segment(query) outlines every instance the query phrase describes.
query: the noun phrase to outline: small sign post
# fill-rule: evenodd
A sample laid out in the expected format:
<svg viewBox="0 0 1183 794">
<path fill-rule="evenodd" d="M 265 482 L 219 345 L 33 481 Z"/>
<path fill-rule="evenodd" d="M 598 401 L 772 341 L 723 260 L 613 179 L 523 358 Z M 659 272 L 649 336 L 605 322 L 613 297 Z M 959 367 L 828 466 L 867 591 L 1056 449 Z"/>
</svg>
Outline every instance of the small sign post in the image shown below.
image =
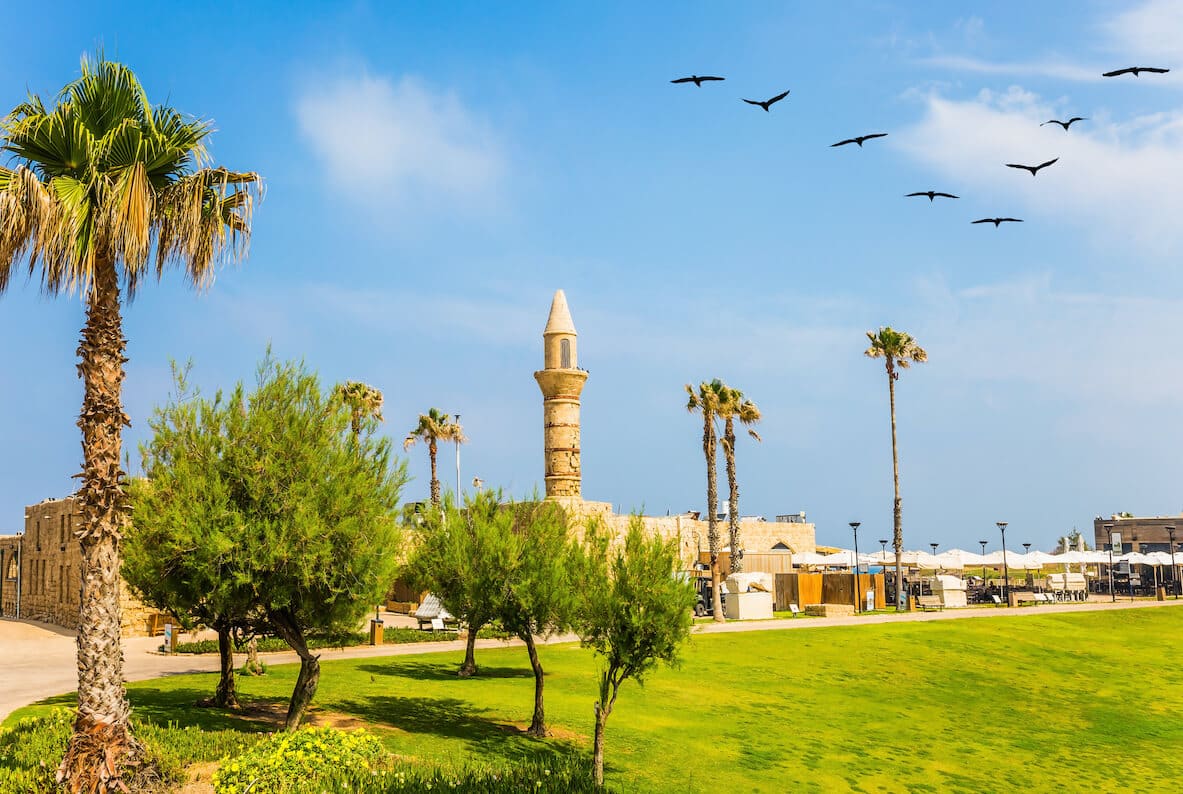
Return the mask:
<svg viewBox="0 0 1183 794">
<path fill-rule="evenodd" d="M 164 647 L 165 653 L 172 655 L 174 652 L 174 640 L 173 625 L 170 623 L 164 623 Z"/>
</svg>

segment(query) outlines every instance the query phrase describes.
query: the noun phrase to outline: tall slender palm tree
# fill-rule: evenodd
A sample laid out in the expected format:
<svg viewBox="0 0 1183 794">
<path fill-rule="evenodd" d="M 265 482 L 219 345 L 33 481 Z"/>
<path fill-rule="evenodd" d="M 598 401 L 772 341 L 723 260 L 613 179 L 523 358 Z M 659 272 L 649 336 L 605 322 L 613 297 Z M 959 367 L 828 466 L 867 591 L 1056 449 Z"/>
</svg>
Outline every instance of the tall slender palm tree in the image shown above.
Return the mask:
<svg viewBox="0 0 1183 794">
<path fill-rule="evenodd" d="M 440 482 L 437 475 L 437 463 L 438 441 L 452 441 L 458 444 L 468 441 L 463 434 L 463 427 L 447 415 L 435 408 L 431 408 L 427 414 L 420 414 L 417 427 L 409 433 L 404 442 L 404 449 L 409 449 L 418 439 L 427 442 L 431 468 L 430 492 L 432 504 L 438 508 L 440 504 Z"/>
<path fill-rule="evenodd" d="M 864 353 L 869 358 L 884 358 L 889 386 L 894 493 L 893 524 L 893 547 L 896 554 L 895 587 L 897 612 L 900 608 L 900 595 L 902 591 L 902 517 L 899 478 L 895 399 L 895 382 L 899 377 L 899 370 L 909 368 L 912 363 L 922 363 L 927 361 L 927 354 L 908 333 L 894 330 L 890 327 L 881 327 L 878 332 L 866 332 L 871 345 Z"/>
<path fill-rule="evenodd" d="M 707 467 L 707 490 L 708 542 L 712 588 L 712 609 L 714 622 L 724 622 L 720 588 L 720 573 L 718 560 L 720 552 L 717 511 L 717 474 L 716 451 L 718 440 L 716 421 L 721 406 L 727 398 L 727 388 L 718 378 L 710 382 L 705 381 L 699 384 L 697 391 L 689 383 L 684 387 L 689 396 L 687 410 L 691 413 L 701 413 L 703 420 L 703 449 Z"/>
<path fill-rule="evenodd" d="M 125 344 L 121 316 L 121 289 L 129 301 L 145 279 L 176 265 L 199 290 L 211 284 L 218 262 L 239 260 L 246 254 L 253 204 L 262 186 L 258 175 L 211 167 L 205 145 L 211 123 L 187 117 L 168 106 L 150 104 L 136 75 L 127 66 L 99 58 L 83 58 L 80 77 L 65 86 L 50 106 L 33 94 L 0 121 L 0 149 L 10 156 L 10 167 L 0 167 L 0 293 L 21 268 L 38 277 L 46 294 L 80 294 L 87 304 L 86 318 L 77 352 L 85 392 L 78 424 L 82 433 L 83 468 L 79 493 L 82 520 L 76 534 L 82 547 L 83 579 L 78 637 L 78 708 L 73 733 L 58 775 L 72 791 L 122 788 L 121 777 L 132 775 L 143 757 L 129 727 L 129 709 L 123 684 L 119 594 L 121 537 L 127 513 L 120 463 L 122 427 L 129 423 L 121 402 Z"/>
<path fill-rule="evenodd" d="M 729 488 L 728 524 L 730 553 L 729 558 L 729 568 L 731 573 L 742 572 L 743 562 L 739 553 L 740 545 L 739 512 L 739 493 L 735 462 L 735 424 L 737 420 L 748 428 L 747 433 L 758 442 L 761 437 L 749 427 L 762 419 L 761 411 L 754 403 L 746 399 L 740 390 L 728 387 L 723 392 L 723 398 L 719 407 L 719 415 L 724 421 L 724 430 L 721 446 L 724 452 Z"/>
<path fill-rule="evenodd" d="M 351 412 L 351 429 L 355 442 L 360 435 L 363 421 L 371 417 L 382 421 L 381 409 L 384 401 L 383 393 L 379 389 L 357 381 L 347 381 L 336 386 L 332 395 L 333 399 L 348 406 Z"/>
</svg>

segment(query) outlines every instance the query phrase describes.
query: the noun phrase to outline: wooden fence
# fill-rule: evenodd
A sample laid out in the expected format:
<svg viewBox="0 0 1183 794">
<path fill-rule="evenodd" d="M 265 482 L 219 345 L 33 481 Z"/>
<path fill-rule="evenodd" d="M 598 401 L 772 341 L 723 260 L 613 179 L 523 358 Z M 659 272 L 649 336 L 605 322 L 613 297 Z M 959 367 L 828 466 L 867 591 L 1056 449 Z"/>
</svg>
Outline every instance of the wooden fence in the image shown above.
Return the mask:
<svg viewBox="0 0 1183 794">
<path fill-rule="evenodd" d="M 791 603 L 803 609 L 808 604 L 829 603 L 855 605 L 854 575 L 845 573 L 776 573 L 775 577 L 774 608 L 779 611 L 786 611 Z M 886 607 L 883 574 L 859 574 L 860 609 L 865 605 L 866 593 L 873 588 L 875 592 L 875 608 L 881 609 Z"/>
</svg>

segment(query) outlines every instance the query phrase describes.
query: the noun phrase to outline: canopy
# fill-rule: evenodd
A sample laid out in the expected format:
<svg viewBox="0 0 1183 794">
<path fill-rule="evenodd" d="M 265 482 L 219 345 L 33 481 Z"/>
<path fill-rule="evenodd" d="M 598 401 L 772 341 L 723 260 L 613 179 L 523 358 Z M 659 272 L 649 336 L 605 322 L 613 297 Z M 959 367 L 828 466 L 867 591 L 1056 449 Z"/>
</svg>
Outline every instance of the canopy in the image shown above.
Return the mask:
<svg viewBox="0 0 1183 794">
<path fill-rule="evenodd" d="M 1026 556 L 1010 550 L 1005 551 L 1005 561 L 1004 558 L 1004 552 L 1000 550 L 991 552 L 984 557 L 985 564 L 991 566 L 1001 566 L 1005 564 L 1008 568 L 1023 568 L 1026 561 Z"/>
</svg>

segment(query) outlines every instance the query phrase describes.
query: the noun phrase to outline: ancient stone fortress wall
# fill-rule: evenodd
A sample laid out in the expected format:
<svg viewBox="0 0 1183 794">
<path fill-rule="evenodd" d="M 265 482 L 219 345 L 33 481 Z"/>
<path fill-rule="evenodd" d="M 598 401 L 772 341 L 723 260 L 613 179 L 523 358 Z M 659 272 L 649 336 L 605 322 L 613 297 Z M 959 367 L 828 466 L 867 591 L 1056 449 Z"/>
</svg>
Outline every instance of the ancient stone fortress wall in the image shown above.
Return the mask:
<svg viewBox="0 0 1183 794">
<path fill-rule="evenodd" d="M 773 522 L 743 518 L 740 522 L 740 536 L 745 553 L 760 553 L 782 550 L 799 553 L 815 551 L 815 526 L 810 523 Z M 646 531 L 657 534 L 666 539 L 676 539 L 683 566 L 688 569 L 698 559 L 698 555 L 709 550 L 708 536 L 709 526 L 708 521 L 694 518 L 690 513 L 670 516 L 641 516 Z M 576 498 L 558 498 L 552 500 L 561 505 L 566 513 L 573 531 L 580 540 L 589 520 L 597 520 L 609 529 L 617 540 L 623 539 L 633 516 L 614 512 L 612 503 L 586 501 Z M 726 520 L 720 520 L 717 526 L 723 548 L 727 545 L 728 526 Z"/>
<path fill-rule="evenodd" d="M 82 570 L 81 548 L 73 533 L 81 520 L 74 497 L 51 499 L 27 507 L 21 557 L 21 617 L 51 623 L 73 629 L 78 627 L 81 602 Z M 144 605 L 133 595 L 125 582 L 121 582 L 122 632 L 124 636 L 145 636 L 156 631 L 161 623 L 158 611 Z M 15 581 L 13 585 L 12 609 L 9 607 L 7 570 L 4 570 L 4 616 L 15 615 Z"/>
<path fill-rule="evenodd" d="M 16 616 L 18 574 L 17 563 L 22 536 L 17 535 L 0 536 L 0 615 L 7 617 Z"/>
</svg>

